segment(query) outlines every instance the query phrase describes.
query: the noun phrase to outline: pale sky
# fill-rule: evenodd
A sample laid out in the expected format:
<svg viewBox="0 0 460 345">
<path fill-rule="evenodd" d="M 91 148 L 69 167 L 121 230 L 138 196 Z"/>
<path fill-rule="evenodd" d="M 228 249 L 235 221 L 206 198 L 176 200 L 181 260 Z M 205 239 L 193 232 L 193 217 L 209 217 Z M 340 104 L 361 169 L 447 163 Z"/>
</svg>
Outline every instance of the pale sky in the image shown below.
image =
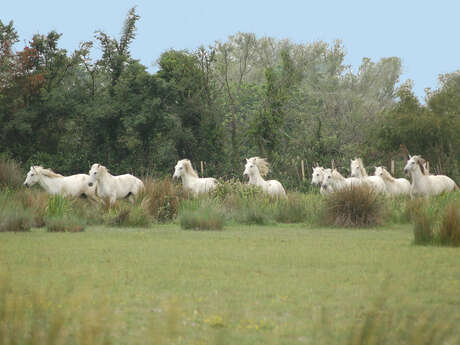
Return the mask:
<svg viewBox="0 0 460 345">
<path fill-rule="evenodd" d="M 128 10 L 135 5 L 141 18 L 137 26 L 137 37 L 131 47 L 132 56 L 151 69 L 162 52 L 170 48 L 193 50 L 201 45 L 209 45 L 217 40 L 224 41 L 230 35 L 240 32 L 254 32 L 258 37 L 269 36 L 281 39 L 288 38 L 297 43 L 303 43 L 323 40 L 330 43 L 336 39 L 342 40 L 347 53 L 345 62 L 356 69 L 364 56 L 376 61 L 383 57 L 397 56 L 403 60 L 403 81 L 409 78 L 414 81 L 416 95 L 423 101 L 425 87 L 437 88 L 438 75 L 460 69 L 460 0 L 395 0 L 375 1 L 371 0 L 275 1 L 218 1 L 198 0 L 184 1 L 180 0 L 160 1 L 136 0 L 119 1 L 93 0 L 67 1 L 63 0 L 19 1 L 2 0 L 0 4 L 0 19 L 5 23 L 13 20 L 22 42 L 20 47 L 36 33 L 45 34 L 52 30 L 63 34 L 59 46 L 71 52 L 77 48 L 80 42 L 93 39 L 95 30 L 102 30 L 110 35 L 119 37 L 122 25 Z"/>
</svg>

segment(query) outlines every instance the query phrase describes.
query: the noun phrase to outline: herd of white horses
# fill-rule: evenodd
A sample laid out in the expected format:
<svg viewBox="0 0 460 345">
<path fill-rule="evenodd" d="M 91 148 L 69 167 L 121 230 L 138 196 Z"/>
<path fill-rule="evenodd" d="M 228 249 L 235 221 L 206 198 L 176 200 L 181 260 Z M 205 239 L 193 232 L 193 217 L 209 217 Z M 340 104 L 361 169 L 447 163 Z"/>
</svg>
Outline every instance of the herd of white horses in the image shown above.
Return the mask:
<svg viewBox="0 0 460 345">
<path fill-rule="evenodd" d="M 398 195 L 423 196 L 429 196 L 460 189 L 458 185 L 450 178 L 444 175 L 430 175 L 426 168 L 425 162 L 421 156 L 410 156 L 403 171 L 410 176 L 411 182 L 404 178 L 395 178 L 382 166 L 376 168 L 373 176 L 368 176 L 361 158 L 350 160 L 351 177 L 344 177 L 335 169 L 325 168 L 318 166 L 313 168 L 311 184 L 320 186 L 321 195 L 329 194 L 353 186 L 367 185 L 379 194 L 393 196 Z M 143 182 L 138 178 L 130 174 L 115 176 L 111 175 L 106 167 L 97 163 L 92 165 L 88 174 L 80 174 L 69 176 L 63 176 L 41 166 L 31 166 L 24 183 L 26 187 L 39 183 L 45 191 L 52 195 L 57 194 L 75 197 L 84 195 L 93 200 L 108 199 L 112 206 L 117 199 L 134 198 L 144 187 Z M 286 191 L 278 180 L 263 180 L 269 171 L 269 165 L 266 159 L 258 157 L 253 157 L 246 160 L 243 176 L 250 178 L 248 184 L 261 187 L 263 192 L 274 198 L 286 198 Z M 196 195 L 210 192 L 218 186 L 218 181 L 214 178 L 200 178 L 188 159 L 182 159 L 176 163 L 173 178 L 181 178 L 184 190 Z"/>
</svg>

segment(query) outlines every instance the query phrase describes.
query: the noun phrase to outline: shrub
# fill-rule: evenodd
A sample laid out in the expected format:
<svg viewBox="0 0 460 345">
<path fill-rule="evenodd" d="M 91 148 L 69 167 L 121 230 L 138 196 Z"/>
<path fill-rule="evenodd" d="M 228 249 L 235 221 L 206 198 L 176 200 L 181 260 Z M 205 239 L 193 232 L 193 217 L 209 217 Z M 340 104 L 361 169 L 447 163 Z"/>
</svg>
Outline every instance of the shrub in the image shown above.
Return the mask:
<svg viewBox="0 0 460 345">
<path fill-rule="evenodd" d="M 429 244 L 433 244 L 434 240 L 434 221 L 433 219 L 424 208 L 420 208 L 417 212 L 412 213 L 411 217 L 413 221 L 414 225 L 413 229 L 414 237 L 414 244 L 423 245 Z"/>
<path fill-rule="evenodd" d="M 288 195 L 286 200 L 280 200 L 274 204 L 274 208 L 275 220 L 282 223 L 298 223 L 305 222 L 308 218 L 309 215 L 307 203 L 307 198 L 301 194 L 293 193 Z"/>
<path fill-rule="evenodd" d="M 17 207 L 5 207 L 0 210 L 0 232 L 5 232 L 9 231 L 16 232 L 20 232 L 29 231 L 34 223 L 33 219 L 33 215 L 31 211 L 23 208 L 18 205 L 14 205 Z"/>
<path fill-rule="evenodd" d="M 5 187 L 13 188 L 17 188 L 21 186 L 23 182 L 24 178 L 23 172 L 19 165 L 13 160 L 7 159 L 0 159 L 0 188 L 7 188 Z"/>
<path fill-rule="evenodd" d="M 80 232 L 84 231 L 85 227 L 85 223 L 81 219 L 74 216 L 66 215 L 67 216 L 55 217 L 50 217 L 46 219 L 46 226 L 48 232 Z"/>
<path fill-rule="evenodd" d="M 371 188 L 365 185 L 353 186 L 336 191 L 326 196 L 324 199 L 322 214 L 322 222 L 327 225 L 351 227 L 374 226 L 382 224 L 384 215 L 384 201 L 383 196 L 378 194 Z"/>
<path fill-rule="evenodd" d="M 188 198 L 180 186 L 174 185 L 169 177 L 156 180 L 150 177 L 144 179 L 145 188 L 143 192 L 139 195 L 138 200 L 146 212 L 156 220 L 159 222 L 166 222 L 176 218 L 181 200 Z"/>
<path fill-rule="evenodd" d="M 61 217 L 65 214 L 69 213 L 70 211 L 70 200 L 65 197 L 61 195 L 51 195 L 48 200 L 48 204 L 45 210 L 46 217 Z"/>
<path fill-rule="evenodd" d="M 225 220 L 223 213 L 218 209 L 214 206 L 205 204 L 196 209 L 187 209 L 181 210 L 180 216 L 179 216 L 181 228 L 184 229 L 211 230 L 222 230 L 224 226 Z"/>
<path fill-rule="evenodd" d="M 45 226 L 45 222 L 46 212 L 48 206 L 49 200 L 49 196 L 46 192 L 42 191 L 27 189 L 23 189 L 16 191 L 13 198 L 23 206 L 23 208 L 28 209 L 33 213 L 33 227 L 41 227 Z"/>
<path fill-rule="evenodd" d="M 247 203 L 247 205 L 239 210 L 236 214 L 236 218 L 237 222 L 249 225 L 268 225 L 274 223 L 273 214 L 268 208 L 263 205 L 259 203 Z"/>
<path fill-rule="evenodd" d="M 439 234 L 439 243 L 442 245 L 460 246 L 460 210 L 459 205 L 452 203 L 446 207 L 444 215 L 442 216 Z"/>
<path fill-rule="evenodd" d="M 143 227 L 147 226 L 152 222 L 150 217 L 142 206 L 130 204 L 124 201 L 116 202 L 113 207 L 109 208 L 105 216 L 105 223 L 112 226 L 135 227 Z"/>
</svg>

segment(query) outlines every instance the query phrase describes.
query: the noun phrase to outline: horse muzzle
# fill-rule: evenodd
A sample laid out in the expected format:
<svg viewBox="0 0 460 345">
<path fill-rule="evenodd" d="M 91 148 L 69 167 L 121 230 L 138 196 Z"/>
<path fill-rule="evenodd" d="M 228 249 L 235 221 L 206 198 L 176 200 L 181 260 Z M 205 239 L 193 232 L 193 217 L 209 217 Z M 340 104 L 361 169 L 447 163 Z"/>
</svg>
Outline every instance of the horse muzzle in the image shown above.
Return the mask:
<svg viewBox="0 0 460 345">
<path fill-rule="evenodd" d="M 29 184 L 28 183 L 24 183 L 24 186 L 28 188 L 29 188 Z"/>
</svg>

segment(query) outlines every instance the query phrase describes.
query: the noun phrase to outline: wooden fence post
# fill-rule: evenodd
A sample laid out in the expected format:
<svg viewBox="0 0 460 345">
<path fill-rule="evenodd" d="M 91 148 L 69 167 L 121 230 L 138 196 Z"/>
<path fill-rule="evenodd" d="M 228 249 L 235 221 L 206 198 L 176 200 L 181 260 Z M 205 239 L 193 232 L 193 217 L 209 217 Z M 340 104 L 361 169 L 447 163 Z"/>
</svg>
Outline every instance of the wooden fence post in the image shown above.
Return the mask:
<svg viewBox="0 0 460 345">
<path fill-rule="evenodd" d="M 301 160 L 301 165 L 302 177 L 302 181 L 305 181 L 305 171 L 304 164 L 304 160 Z"/>
<path fill-rule="evenodd" d="M 429 161 L 426 161 L 426 168 L 428 175 L 430 171 L 430 165 Z"/>
<path fill-rule="evenodd" d="M 335 162 L 333 158 L 331 161 L 331 168 L 334 169 L 335 169 Z"/>
<path fill-rule="evenodd" d="M 204 165 L 203 161 L 200 161 L 201 171 L 201 177 L 204 177 Z"/>
<path fill-rule="evenodd" d="M 395 162 L 392 158 L 391 163 L 390 170 L 392 175 L 394 176 L 395 174 Z"/>
</svg>

